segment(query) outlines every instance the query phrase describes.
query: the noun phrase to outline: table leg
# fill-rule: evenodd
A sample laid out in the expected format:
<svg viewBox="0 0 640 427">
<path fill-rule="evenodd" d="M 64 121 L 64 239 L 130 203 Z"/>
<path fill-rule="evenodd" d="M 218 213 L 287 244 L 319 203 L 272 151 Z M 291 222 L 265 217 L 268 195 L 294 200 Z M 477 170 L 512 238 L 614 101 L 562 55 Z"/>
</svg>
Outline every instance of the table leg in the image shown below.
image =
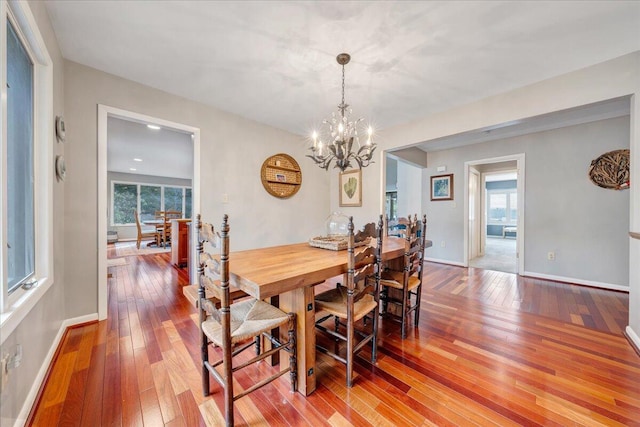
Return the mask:
<svg viewBox="0 0 640 427">
<path fill-rule="evenodd" d="M 315 361 L 316 357 L 315 338 L 315 321 L 314 288 L 311 286 L 306 287 L 293 290 L 281 295 L 279 301 L 281 309 L 286 312 L 292 312 L 296 314 L 297 330 L 297 350 L 298 392 L 306 396 L 313 392 L 316 387 L 316 372 Z M 280 361 L 284 366 L 288 366 L 288 355 L 282 354 Z M 284 332 L 283 338 L 286 339 L 286 332 Z M 281 328 L 281 336 L 284 331 Z"/>
<path fill-rule="evenodd" d="M 280 362 L 280 351 L 271 356 L 271 365 L 274 366 L 278 365 Z M 270 304 L 276 307 L 279 307 L 279 296 L 277 295 L 270 298 Z M 262 340 L 265 351 L 271 349 L 271 342 L 263 338 Z M 275 337 L 278 336 L 279 332 L 278 328 L 271 330 L 271 335 Z"/>
</svg>

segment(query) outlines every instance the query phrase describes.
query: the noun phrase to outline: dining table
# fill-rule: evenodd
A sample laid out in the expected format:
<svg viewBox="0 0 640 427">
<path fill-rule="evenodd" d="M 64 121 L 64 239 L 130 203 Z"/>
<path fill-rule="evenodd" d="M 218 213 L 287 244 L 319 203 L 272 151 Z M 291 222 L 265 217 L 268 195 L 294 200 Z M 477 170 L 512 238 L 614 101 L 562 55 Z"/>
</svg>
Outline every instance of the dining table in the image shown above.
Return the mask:
<svg viewBox="0 0 640 427">
<path fill-rule="evenodd" d="M 298 391 L 304 395 L 308 395 L 316 389 L 316 365 L 314 286 L 336 276 L 343 275 L 347 272 L 347 250 L 336 251 L 311 246 L 307 242 L 231 252 L 229 258 L 230 281 L 232 285 L 242 290 L 254 298 L 262 300 L 276 298 L 282 311 L 295 313 L 297 325 L 296 339 L 297 343 L 297 351 Z M 385 237 L 383 240 L 382 255 L 383 262 L 404 256 L 405 240 L 398 237 Z M 280 363 L 288 364 L 288 357 L 281 357 Z"/>
</svg>

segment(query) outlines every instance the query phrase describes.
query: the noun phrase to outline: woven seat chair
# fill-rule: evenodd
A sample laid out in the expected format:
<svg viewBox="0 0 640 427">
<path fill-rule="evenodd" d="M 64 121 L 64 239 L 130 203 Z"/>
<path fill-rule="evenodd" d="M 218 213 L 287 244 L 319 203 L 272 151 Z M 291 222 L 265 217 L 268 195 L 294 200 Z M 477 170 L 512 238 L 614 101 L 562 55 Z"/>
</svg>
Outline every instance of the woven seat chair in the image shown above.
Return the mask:
<svg viewBox="0 0 640 427">
<path fill-rule="evenodd" d="M 296 391 L 296 328 L 295 313 L 286 313 L 263 301 L 250 299 L 230 304 L 229 267 L 229 228 L 227 215 L 224 216 L 220 235 L 214 232 L 212 225 L 201 223 L 198 214 L 198 230 L 199 236 L 198 251 L 200 259 L 199 271 L 200 275 L 199 304 L 201 339 L 202 376 L 203 392 L 206 397 L 210 394 L 210 375 L 223 387 L 224 393 L 226 426 L 233 426 L 234 422 L 233 402 L 289 372 L 292 392 Z M 233 382 L 233 373 L 273 355 L 283 349 L 289 353 L 289 367 L 282 370 L 238 393 L 234 393 Z M 268 334 L 272 329 L 287 325 L 288 341 L 284 342 Z M 211 343 L 222 348 L 222 358 L 213 364 L 209 359 L 209 350 Z M 235 362 L 234 357 L 255 345 L 256 355 L 247 361 Z M 218 310 L 212 302 L 205 298 L 207 289 L 216 289 L 220 297 L 220 306 Z M 220 258 L 215 257 L 204 250 L 205 241 L 216 247 L 220 239 Z M 260 342 L 262 335 L 272 343 L 271 350 L 261 351 Z M 215 369 L 220 366 L 222 371 Z"/>
<path fill-rule="evenodd" d="M 402 269 L 396 270 L 389 268 L 382 270 L 380 284 L 381 285 L 380 298 L 382 305 L 381 315 L 391 317 L 401 322 L 401 335 L 404 340 L 407 336 L 407 326 L 411 313 L 414 312 L 414 327 L 418 326 L 419 320 L 423 271 L 423 262 L 425 245 L 426 223 L 426 215 L 424 215 L 421 229 L 417 220 L 417 215 L 411 224 L 407 225 L 407 235 L 405 239 L 405 252 L 403 256 Z M 388 310 L 389 303 L 394 305 L 400 310 L 393 313 Z"/>
<path fill-rule="evenodd" d="M 367 245 L 355 248 L 353 217 L 349 217 L 348 232 L 348 271 L 346 277 L 346 287 L 339 283 L 336 288 L 318 294 L 315 299 L 317 317 L 316 324 L 316 330 L 321 332 L 330 340 L 334 340 L 334 349 L 330 350 L 319 342 L 315 345 L 317 350 L 330 356 L 346 365 L 346 387 L 351 387 L 353 383 L 353 367 L 355 354 L 371 342 L 371 362 L 375 363 L 377 356 L 377 341 L 379 302 L 379 276 L 381 261 L 383 222 L 381 214 L 376 233 L 376 240 L 370 239 L 370 242 L 376 241 L 376 246 Z M 323 323 L 332 318 L 334 319 L 334 326 L 326 327 Z M 366 325 L 365 319 L 371 319 L 370 325 Z"/>
</svg>

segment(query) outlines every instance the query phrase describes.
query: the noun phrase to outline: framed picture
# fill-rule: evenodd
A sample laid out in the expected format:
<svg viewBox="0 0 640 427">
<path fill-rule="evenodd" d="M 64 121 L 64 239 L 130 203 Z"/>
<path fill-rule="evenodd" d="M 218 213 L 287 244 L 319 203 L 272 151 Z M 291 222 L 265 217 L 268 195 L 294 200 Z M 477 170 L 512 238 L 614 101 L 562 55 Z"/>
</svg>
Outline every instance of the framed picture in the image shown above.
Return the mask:
<svg viewBox="0 0 640 427">
<path fill-rule="evenodd" d="M 339 184 L 340 188 L 339 191 L 340 195 L 339 206 L 344 207 L 351 207 L 349 206 L 357 207 L 362 206 L 362 185 L 361 170 L 357 169 L 340 173 L 339 178 Z"/>
<path fill-rule="evenodd" d="M 276 174 L 275 176 L 277 181 L 282 182 L 286 182 L 286 176 L 283 174 Z"/>
<path fill-rule="evenodd" d="M 453 190 L 454 181 L 453 174 L 449 174 L 445 175 L 431 176 L 431 201 L 448 200 L 453 200 L 454 195 Z"/>
</svg>

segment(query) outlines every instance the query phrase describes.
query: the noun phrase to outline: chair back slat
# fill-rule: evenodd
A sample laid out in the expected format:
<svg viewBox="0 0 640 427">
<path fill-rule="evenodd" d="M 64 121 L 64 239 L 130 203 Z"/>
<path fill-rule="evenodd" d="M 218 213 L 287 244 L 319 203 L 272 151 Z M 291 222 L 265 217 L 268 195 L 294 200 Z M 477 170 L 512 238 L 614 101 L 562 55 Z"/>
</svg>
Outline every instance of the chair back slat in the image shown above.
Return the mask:
<svg viewBox="0 0 640 427">
<path fill-rule="evenodd" d="M 213 247 L 217 247 L 217 241 L 219 237 L 219 234 L 215 233 L 213 225 L 209 223 L 202 223 L 199 232 L 199 240 L 203 242 L 209 242 Z"/>
<path fill-rule="evenodd" d="M 366 265 L 354 272 L 354 276 L 353 279 L 356 287 L 358 287 L 366 278 L 375 274 L 375 257 L 370 258 L 371 264 Z"/>
</svg>

